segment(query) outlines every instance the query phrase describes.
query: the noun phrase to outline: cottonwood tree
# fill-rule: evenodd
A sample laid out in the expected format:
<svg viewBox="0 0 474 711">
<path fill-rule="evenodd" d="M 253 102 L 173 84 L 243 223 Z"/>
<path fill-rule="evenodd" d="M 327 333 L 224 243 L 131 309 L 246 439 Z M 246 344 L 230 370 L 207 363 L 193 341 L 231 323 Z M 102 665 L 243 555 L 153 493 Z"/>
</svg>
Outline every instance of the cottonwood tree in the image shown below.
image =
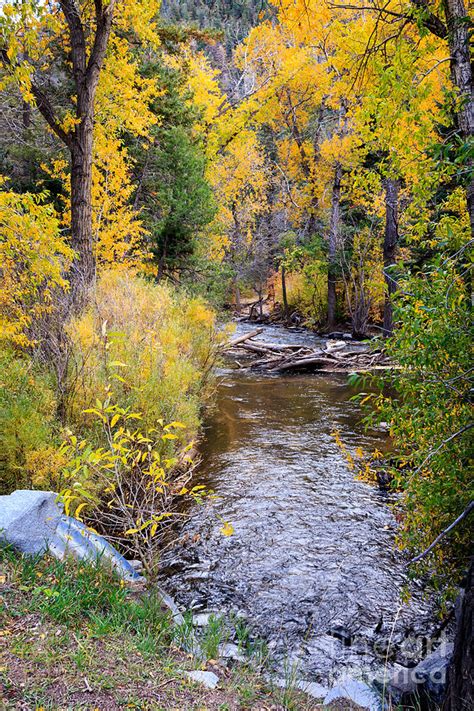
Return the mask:
<svg viewBox="0 0 474 711">
<path fill-rule="evenodd" d="M 371 57 L 377 54 L 385 55 L 389 41 L 393 42 L 405 35 L 409 35 L 414 25 L 418 27 L 422 36 L 428 32 L 440 40 L 447 43 L 449 53 L 439 61 L 449 61 L 451 80 L 458 93 L 455 109 L 455 115 L 460 138 L 467 144 L 465 163 L 465 177 L 467 208 L 469 214 L 472 238 L 474 235 L 474 163 L 469 146 L 472 142 L 474 134 L 474 97 L 473 66 L 471 60 L 471 37 L 473 24 L 465 0 L 402 0 L 392 3 L 383 3 L 379 0 L 369 3 L 363 1 L 347 2 L 343 0 L 329 0 L 328 6 L 339 11 L 345 9 L 348 15 L 357 11 L 367 13 L 376 18 L 375 26 L 368 37 L 360 66 L 361 70 L 365 69 Z M 389 39 L 383 34 L 388 26 L 390 30 Z"/>
<path fill-rule="evenodd" d="M 92 234 L 92 205 L 91 201 L 92 181 L 94 113 L 97 86 L 105 58 L 112 27 L 117 0 L 95 0 L 93 5 L 75 0 L 61 0 L 44 5 L 27 0 L 3 6 L 1 56 L 3 65 L 10 77 L 16 81 L 27 104 L 36 106 L 49 127 L 66 147 L 70 156 L 70 183 L 71 199 L 70 244 L 76 254 L 70 269 L 71 299 L 74 307 L 82 304 L 95 277 L 95 263 Z M 65 109 L 61 92 L 67 92 L 69 106 Z"/>
</svg>

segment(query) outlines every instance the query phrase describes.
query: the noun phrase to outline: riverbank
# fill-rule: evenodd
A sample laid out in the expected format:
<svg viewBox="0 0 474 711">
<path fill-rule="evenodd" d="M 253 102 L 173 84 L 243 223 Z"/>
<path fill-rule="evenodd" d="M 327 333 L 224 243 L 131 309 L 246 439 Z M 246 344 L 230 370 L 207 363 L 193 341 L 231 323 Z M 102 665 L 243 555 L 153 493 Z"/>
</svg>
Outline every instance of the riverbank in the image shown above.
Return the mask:
<svg viewBox="0 0 474 711">
<path fill-rule="evenodd" d="M 227 664 L 211 658 L 199 661 L 180 647 L 184 630 L 173 626 L 170 616 L 152 591 L 128 590 L 106 571 L 91 564 L 58 562 L 47 557 L 40 560 L 28 559 L 3 549 L 0 553 L 1 630 L 0 635 L 0 705 L 5 711 L 43 709 L 94 709 L 113 711 L 124 708 L 193 711 L 235 711 L 247 709 L 263 710 L 318 711 L 348 708 L 337 703 L 324 706 L 295 689 L 275 688 L 249 663 Z M 185 675 L 192 670 L 206 671 L 219 677 L 216 689 L 209 689 Z"/>
</svg>

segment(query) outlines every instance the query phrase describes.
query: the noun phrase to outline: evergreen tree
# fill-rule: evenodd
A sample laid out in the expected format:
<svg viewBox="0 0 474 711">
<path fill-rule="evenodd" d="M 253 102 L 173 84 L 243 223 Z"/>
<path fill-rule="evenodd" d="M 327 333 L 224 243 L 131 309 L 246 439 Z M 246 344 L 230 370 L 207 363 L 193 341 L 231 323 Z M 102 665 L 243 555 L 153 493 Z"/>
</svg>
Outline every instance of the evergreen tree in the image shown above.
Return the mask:
<svg viewBox="0 0 474 711">
<path fill-rule="evenodd" d="M 212 191 L 205 178 L 206 159 L 199 141 L 193 134 L 193 126 L 198 117 L 184 89 L 185 71 L 169 67 L 161 59 L 148 64 L 144 71 L 148 75 L 158 75 L 162 92 L 155 100 L 152 108 L 159 121 L 152 129 L 152 146 L 145 151 L 137 140 L 135 144 L 135 158 L 137 162 L 137 184 L 136 205 L 141 208 L 144 225 L 147 231 L 151 254 L 158 270 L 158 278 L 181 271 L 193 253 L 198 235 L 213 218 L 215 212 Z"/>
</svg>

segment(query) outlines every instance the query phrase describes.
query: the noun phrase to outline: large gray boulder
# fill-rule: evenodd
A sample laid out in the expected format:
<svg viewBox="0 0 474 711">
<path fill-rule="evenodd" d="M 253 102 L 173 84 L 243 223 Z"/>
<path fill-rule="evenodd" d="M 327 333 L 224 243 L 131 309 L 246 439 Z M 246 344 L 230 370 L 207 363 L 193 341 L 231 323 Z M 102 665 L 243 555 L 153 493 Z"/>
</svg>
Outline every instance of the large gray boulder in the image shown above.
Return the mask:
<svg viewBox="0 0 474 711">
<path fill-rule="evenodd" d="M 123 579 L 129 582 L 140 582 L 145 580 L 122 555 L 101 536 L 88 529 L 86 525 L 79 521 L 63 514 L 62 506 L 58 501 L 58 495 L 52 492 L 25 490 L 18 490 L 7 496 L 0 496 L 0 545 L 10 545 L 21 552 L 30 555 L 38 555 L 48 552 L 60 560 L 70 556 L 77 559 L 100 560 L 114 568 Z"/>
<path fill-rule="evenodd" d="M 62 511 L 57 501 L 57 494 L 52 492 L 25 490 L 18 490 L 7 496 L 0 496 L 0 543 L 4 545 L 10 544 L 19 551 L 31 555 L 43 554 L 47 549 L 62 515 Z"/>
<path fill-rule="evenodd" d="M 447 682 L 447 675 L 453 651 L 453 644 L 445 642 L 413 668 L 409 668 L 398 666 L 393 672 L 388 684 L 388 693 L 391 701 L 404 707 L 416 706 L 421 709 L 430 709 L 441 702 L 445 693 Z"/>
</svg>

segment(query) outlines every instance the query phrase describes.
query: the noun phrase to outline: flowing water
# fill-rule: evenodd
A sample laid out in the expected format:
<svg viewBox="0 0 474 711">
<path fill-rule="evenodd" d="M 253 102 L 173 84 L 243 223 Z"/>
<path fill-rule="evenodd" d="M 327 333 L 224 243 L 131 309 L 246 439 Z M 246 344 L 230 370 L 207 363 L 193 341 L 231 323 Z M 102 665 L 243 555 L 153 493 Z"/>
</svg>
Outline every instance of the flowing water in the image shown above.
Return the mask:
<svg viewBox="0 0 474 711">
<path fill-rule="evenodd" d="M 199 611 L 235 612 L 246 619 L 254 634 L 266 640 L 276 661 L 297 666 L 300 674 L 324 683 L 347 673 L 373 678 L 381 671 L 387 656 L 410 665 L 420 651 L 412 636 L 429 632 L 430 605 L 423 601 L 419 584 L 408 583 L 404 563 L 394 547 L 395 522 L 389 497 L 377 488 L 355 479 L 332 435 L 336 429 L 349 450 L 384 448 L 386 435 L 380 432 L 365 433 L 346 375 L 272 375 L 239 369 L 231 362 L 221 371 L 216 406 L 207 419 L 198 480 L 218 493 L 219 498 L 205 506 L 195 506 L 185 527 L 183 544 L 165 557 L 166 586 L 181 604 Z M 317 343 L 316 336 L 268 326 L 259 341 Z M 235 533 L 229 538 L 221 534 L 222 520 L 232 523 Z M 411 602 L 402 604 L 402 594 L 407 586 L 411 592 Z M 239 325 L 239 333 L 251 328 Z"/>
</svg>

